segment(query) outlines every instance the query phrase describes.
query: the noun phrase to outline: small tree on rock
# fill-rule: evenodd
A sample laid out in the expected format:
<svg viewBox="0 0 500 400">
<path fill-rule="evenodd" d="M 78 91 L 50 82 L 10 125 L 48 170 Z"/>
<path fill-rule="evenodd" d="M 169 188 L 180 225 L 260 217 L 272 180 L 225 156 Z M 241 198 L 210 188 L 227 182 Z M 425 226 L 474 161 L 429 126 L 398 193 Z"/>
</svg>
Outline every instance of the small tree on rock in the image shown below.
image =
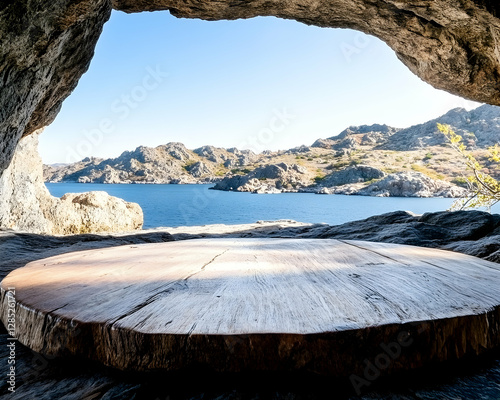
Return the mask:
<svg viewBox="0 0 500 400">
<path fill-rule="evenodd" d="M 490 210 L 493 205 L 500 201 L 500 182 L 490 175 L 484 172 L 484 168 L 468 150 L 463 142 L 463 138 L 452 130 L 449 125 L 437 124 L 438 129 L 446 136 L 452 148 L 458 152 L 464 160 L 466 167 L 472 174 L 464 177 L 467 183 L 468 193 L 465 197 L 459 199 L 453 203 L 449 210 L 458 210 L 471 209 L 485 207 Z M 489 160 L 500 164 L 500 148 L 496 145 L 488 148 L 489 156 Z"/>
</svg>

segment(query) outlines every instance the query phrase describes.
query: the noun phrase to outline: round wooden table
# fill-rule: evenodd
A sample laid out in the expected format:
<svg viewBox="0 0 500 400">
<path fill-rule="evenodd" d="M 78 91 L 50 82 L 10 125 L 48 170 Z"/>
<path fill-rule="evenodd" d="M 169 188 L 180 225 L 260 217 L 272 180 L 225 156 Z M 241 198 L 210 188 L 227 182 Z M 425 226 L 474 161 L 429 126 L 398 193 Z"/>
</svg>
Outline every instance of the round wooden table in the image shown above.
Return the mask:
<svg viewBox="0 0 500 400">
<path fill-rule="evenodd" d="M 205 366 L 217 371 L 268 370 L 302 370 L 331 375 L 346 375 L 364 380 L 393 371 L 425 366 L 430 363 L 479 354 L 500 344 L 500 266 L 477 258 L 447 251 L 400 245 L 327 239 L 199 239 L 157 244 L 133 245 L 71 253 L 33 262 L 9 274 L 1 283 L 2 320 L 6 326 L 15 303 L 15 336 L 32 350 L 53 356 L 83 356 L 123 370 L 180 369 Z"/>
</svg>

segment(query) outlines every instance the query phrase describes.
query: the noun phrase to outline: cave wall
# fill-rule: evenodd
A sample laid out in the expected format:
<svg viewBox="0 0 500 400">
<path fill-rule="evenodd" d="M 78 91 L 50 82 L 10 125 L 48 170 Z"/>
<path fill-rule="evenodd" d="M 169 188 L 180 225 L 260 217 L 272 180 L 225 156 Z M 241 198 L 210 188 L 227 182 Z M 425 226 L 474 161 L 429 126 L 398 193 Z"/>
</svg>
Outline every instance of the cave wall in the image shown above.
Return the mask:
<svg viewBox="0 0 500 400">
<path fill-rule="evenodd" d="M 37 233 L 52 232 L 52 223 L 44 217 L 44 213 L 40 202 L 45 203 L 48 207 L 52 206 L 49 192 L 44 185 L 41 160 L 37 152 L 38 138 L 40 130 L 27 137 L 19 143 L 12 161 L 0 178 L 0 227 Z"/>
<path fill-rule="evenodd" d="M 174 16 L 210 20 L 249 18 L 259 16 L 274 16 L 322 27 L 352 28 L 376 36 L 387 43 L 407 67 L 422 79 L 435 87 L 466 98 L 495 105 L 500 104 L 500 4 L 492 0 L 219 0 L 53 0 L 4 0 L 0 5 L 0 177 L 10 163 L 20 139 L 50 124 L 56 116 L 65 98 L 73 91 L 82 75 L 88 68 L 104 23 L 108 20 L 112 9 L 130 12 L 169 10 Z"/>
<path fill-rule="evenodd" d="M 44 183 L 43 178 L 42 161 L 38 153 L 38 139 L 42 129 L 20 140 L 12 161 L 0 178 L 0 227 L 4 229 L 56 235 L 108 232 L 126 232 L 141 229 L 143 224 L 143 212 L 139 205 L 109 195 L 105 192 L 92 192 L 81 194 L 67 194 L 60 198 L 51 196 Z"/>
<path fill-rule="evenodd" d="M 16 147 L 20 139 L 51 123 L 59 111 L 63 100 L 73 91 L 82 75 L 88 68 L 94 53 L 95 45 L 102 31 L 103 24 L 108 20 L 111 12 L 111 6 L 108 0 L 87 0 L 83 1 L 67 0 L 7 0 L 0 3 L 0 173 L 6 168 L 12 158 Z"/>
</svg>

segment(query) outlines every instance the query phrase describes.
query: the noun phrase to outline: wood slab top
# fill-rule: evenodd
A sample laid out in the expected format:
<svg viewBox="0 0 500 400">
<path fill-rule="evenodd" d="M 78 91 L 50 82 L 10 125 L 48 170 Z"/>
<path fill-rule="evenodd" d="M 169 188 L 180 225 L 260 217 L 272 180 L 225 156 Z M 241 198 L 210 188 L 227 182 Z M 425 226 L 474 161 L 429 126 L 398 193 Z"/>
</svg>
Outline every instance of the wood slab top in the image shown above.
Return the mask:
<svg viewBox="0 0 500 400">
<path fill-rule="evenodd" d="M 328 239 L 199 239 L 157 244 L 131 245 L 65 254 L 33 262 L 10 273 L 1 283 L 2 319 L 6 324 L 7 288 L 15 288 L 17 336 L 20 341 L 37 351 L 55 355 L 77 354 L 93 358 L 122 369 L 177 368 L 192 364 L 184 360 L 181 364 L 173 362 L 176 349 L 186 358 L 190 347 L 187 343 L 197 337 L 204 337 L 204 344 L 197 352 L 213 353 L 209 358 L 229 347 L 234 358 L 234 344 L 227 345 L 227 338 L 269 335 L 276 337 L 322 336 L 345 332 L 353 333 L 378 328 L 377 340 L 381 341 L 383 329 L 409 324 L 451 321 L 456 332 L 457 321 L 471 321 L 497 312 L 500 304 L 500 265 L 462 254 L 432 249 L 390 244 Z M 225 347 L 207 349 L 209 337 L 224 338 Z M 236 344 L 253 346 L 250 339 L 242 339 Z M 143 360 L 145 351 L 157 353 L 154 357 Z M 241 366 L 235 369 L 260 368 L 254 364 Z M 490 337 L 482 347 L 495 347 Z M 448 336 L 458 336 L 451 329 Z M 214 363 L 202 357 L 201 362 Z"/>
</svg>

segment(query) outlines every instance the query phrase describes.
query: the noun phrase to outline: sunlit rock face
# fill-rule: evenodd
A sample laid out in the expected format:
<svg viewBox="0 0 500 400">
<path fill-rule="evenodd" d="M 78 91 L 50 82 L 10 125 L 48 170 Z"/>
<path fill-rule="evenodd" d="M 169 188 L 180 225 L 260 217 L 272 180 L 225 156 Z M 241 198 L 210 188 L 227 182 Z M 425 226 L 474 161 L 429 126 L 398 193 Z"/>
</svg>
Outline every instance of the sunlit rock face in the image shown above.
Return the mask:
<svg viewBox="0 0 500 400">
<path fill-rule="evenodd" d="M 131 231 L 142 228 L 143 220 L 143 214 L 140 206 L 109 195 L 104 192 L 93 192 L 81 194 L 67 194 L 60 199 L 51 196 L 44 184 L 42 173 L 42 162 L 37 152 L 38 138 L 39 131 L 21 140 L 12 161 L 0 178 L 0 228 L 48 234 L 66 234 Z"/>
<path fill-rule="evenodd" d="M 20 139 L 51 123 L 56 116 L 64 99 L 71 93 L 90 64 L 99 35 L 113 8 L 127 12 L 166 10 L 179 17 L 213 20 L 247 18 L 259 16 L 274 16 L 323 27 L 352 28 L 379 37 L 395 51 L 399 59 L 413 72 L 433 86 L 470 99 L 500 106 L 500 5 L 494 0 L 457 1 L 453 0 L 279 0 L 218 0 L 54 0 L 49 2 L 40 0 L 8 0 L 0 3 L 0 174 L 8 167 Z M 359 50 L 353 42 L 351 51 Z"/>
<path fill-rule="evenodd" d="M 108 0 L 89 0 L 13 1 L 9 0 L 0 3 L 0 171 L 4 170 L 12 158 L 14 150 L 20 138 L 50 124 L 57 114 L 63 101 L 75 88 L 81 75 L 87 70 L 93 55 L 95 45 L 100 34 L 104 23 L 110 16 L 110 5 Z"/>
</svg>

